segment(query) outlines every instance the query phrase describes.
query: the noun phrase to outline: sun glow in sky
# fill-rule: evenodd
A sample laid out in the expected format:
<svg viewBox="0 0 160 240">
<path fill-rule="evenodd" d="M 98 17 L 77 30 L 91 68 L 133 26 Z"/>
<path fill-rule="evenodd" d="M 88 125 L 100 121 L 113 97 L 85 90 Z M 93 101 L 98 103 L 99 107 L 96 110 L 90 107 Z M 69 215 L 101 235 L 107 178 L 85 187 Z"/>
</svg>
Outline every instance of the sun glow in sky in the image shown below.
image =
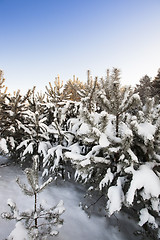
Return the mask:
<svg viewBox="0 0 160 240">
<path fill-rule="evenodd" d="M 101 77 L 106 75 L 106 69 L 116 67 L 121 69 L 122 84 L 135 84 L 146 74 L 153 78 L 155 77 L 160 66 L 160 0 L 57 0 L 0 0 L 0 67 L 3 71 L 6 79 L 6 84 L 10 91 L 19 89 L 26 91 L 36 85 L 39 90 L 43 90 L 49 81 L 53 82 L 58 73 L 64 82 L 76 75 L 82 81 L 86 81 L 87 71 L 89 68 L 93 76 L 97 76 Z"/>
</svg>

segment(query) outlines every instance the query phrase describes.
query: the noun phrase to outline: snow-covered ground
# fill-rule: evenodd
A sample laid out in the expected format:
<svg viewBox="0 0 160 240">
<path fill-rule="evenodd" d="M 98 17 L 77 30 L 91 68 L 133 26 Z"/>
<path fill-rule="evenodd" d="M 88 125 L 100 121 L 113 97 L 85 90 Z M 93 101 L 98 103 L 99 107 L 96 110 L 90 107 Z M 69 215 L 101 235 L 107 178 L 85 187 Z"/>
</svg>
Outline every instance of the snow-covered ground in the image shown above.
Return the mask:
<svg viewBox="0 0 160 240">
<path fill-rule="evenodd" d="M 39 196 L 39 201 L 46 200 L 48 204 L 54 206 L 62 199 L 64 203 L 66 211 L 62 216 L 64 223 L 62 227 L 58 236 L 53 238 L 59 240 L 83 240 L 81 239 L 90 240 L 135 240 L 135 239 L 139 240 L 141 236 L 135 236 L 133 231 L 140 229 L 135 222 L 127 217 L 127 215 L 121 213 L 111 217 L 112 218 L 106 218 L 103 216 L 93 215 L 89 219 L 87 215 L 79 206 L 80 201 L 82 201 L 85 193 L 85 188 L 79 184 L 75 184 L 67 182 L 64 182 L 59 185 L 55 185 L 55 183 L 53 183 L 44 190 Z M 10 198 L 17 203 L 17 205 L 21 211 L 32 208 L 33 204 L 33 199 L 24 195 L 19 187 L 15 181 L 17 176 L 23 181 L 25 181 L 25 176 L 23 172 L 20 167 L 16 166 L 8 166 L 6 167 L 0 167 L 0 212 L 8 211 L 7 200 Z M 13 229 L 15 225 L 14 221 L 7 221 L 0 218 L 0 240 L 7 238 L 7 237 Z M 0 156 L 0 164 L 5 160 Z M 119 219 L 117 222 L 117 218 Z"/>
</svg>

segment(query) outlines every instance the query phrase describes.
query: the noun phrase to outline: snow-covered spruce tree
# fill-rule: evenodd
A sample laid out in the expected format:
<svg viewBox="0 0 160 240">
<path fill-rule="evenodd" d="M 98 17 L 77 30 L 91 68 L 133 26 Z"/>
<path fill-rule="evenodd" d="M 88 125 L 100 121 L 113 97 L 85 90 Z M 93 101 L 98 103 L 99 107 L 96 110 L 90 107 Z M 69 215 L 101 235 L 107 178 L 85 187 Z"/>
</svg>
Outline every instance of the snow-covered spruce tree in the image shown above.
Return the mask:
<svg viewBox="0 0 160 240">
<path fill-rule="evenodd" d="M 160 115 L 160 105 L 155 104 L 154 98 L 147 98 L 146 100 L 146 104 L 144 105 L 140 111 L 138 111 L 137 115 L 132 117 L 130 121 L 130 126 L 132 130 L 134 137 L 132 146 L 133 150 L 137 157 L 140 163 L 141 162 L 151 162 L 154 160 L 160 161 L 159 155 L 160 153 L 159 145 L 160 123 L 159 113 Z"/>
<path fill-rule="evenodd" d="M 19 128 L 23 131 L 23 138 L 22 138 L 20 143 L 19 144 L 16 148 L 16 152 L 19 154 L 19 158 L 24 161 L 25 160 L 29 160 L 34 155 L 39 155 L 39 159 L 40 163 L 41 161 L 47 152 L 48 149 L 50 148 L 51 144 L 49 140 L 48 127 L 46 123 L 47 119 L 44 112 L 43 103 L 40 103 L 37 99 L 34 88 L 26 100 L 28 101 L 27 109 L 24 116 L 23 123 L 19 124 Z"/>
<path fill-rule="evenodd" d="M 100 112 L 96 110 L 96 106 L 94 103 L 91 113 L 85 105 L 85 100 L 81 108 L 81 112 L 80 121 L 77 121 L 76 126 L 70 124 L 71 128 L 70 131 L 74 131 L 74 133 L 79 141 L 79 152 L 82 155 L 80 159 L 85 160 L 85 162 L 82 162 L 82 166 L 77 168 L 82 168 L 86 172 L 86 176 L 95 181 L 98 180 L 98 184 L 103 178 L 108 167 L 112 168 L 113 173 L 117 173 L 117 165 L 119 164 L 128 166 L 132 161 L 138 161 L 136 157 L 131 149 L 133 139 L 133 135 L 131 130 L 129 127 L 130 115 L 128 112 L 129 108 L 135 106 L 138 101 L 139 103 L 139 97 L 131 91 L 131 89 L 126 87 L 124 88 L 120 88 L 119 75 L 115 68 L 113 74 L 110 79 L 106 78 L 106 83 L 102 81 L 102 86 L 100 90 L 96 93 L 95 97 L 99 100 L 98 106 L 102 107 Z M 97 171 L 97 163 L 99 167 L 105 163 L 107 167 L 100 169 L 104 172 Z M 71 153 L 66 153 L 67 157 L 74 158 L 70 154 L 76 150 L 72 149 Z M 91 172 L 85 169 L 87 165 L 90 168 Z M 78 160 L 76 164 L 81 165 L 81 161 Z M 97 162 L 99 157 L 101 162 L 102 163 Z M 82 146 L 80 146 L 80 141 Z M 92 166 L 95 165 L 95 168 Z"/>
<path fill-rule="evenodd" d="M 95 78 L 94 82 L 91 77 L 91 79 L 92 81 L 87 80 L 88 85 L 85 85 L 85 90 L 82 92 L 81 90 L 81 102 L 83 106 L 85 106 L 90 113 L 95 110 L 95 106 L 98 112 L 98 108 L 97 103 L 95 100 L 95 93 L 98 86 L 98 77 L 95 77 Z M 90 76 L 89 74 L 88 78 Z"/>
<path fill-rule="evenodd" d="M 159 118 L 160 110 L 160 106 L 156 104 L 154 98 L 148 98 L 145 105 L 143 106 L 142 111 L 138 112 L 137 116 L 132 117 L 130 124 L 133 134 L 133 145 L 132 149 L 137 157 L 138 163 L 136 167 L 132 164 L 129 168 L 125 169 L 126 174 L 131 174 L 132 177 L 126 197 L 126 203 L 132 206 L 138 214 L 140 220 L 139 225 L 143 226 L 151 231 L 149 228 L 150 226 L 156 232 L 159 226 L 160 220 L 159 210 L 160 202 L 160 150 L 159 146 L 160 140 L 160 116 Z"/>
<path fill-rule="evenodd" d="M 54 127 L 57 131 L 57 132 L 60 138 L 61 136 L 61 141 L 57 141 L 58 145 L 56 144 L 55 143 L 51 149 L 49 149 L 48 153 L 44 159 L 44 172 L 43 174 L 44 176 L 50 173 L 58 175 L 60 175 L 60 171 L 63 177 L 70 175 L 70 171 L 68 165 L 69 164 L 70 165 L 69 161 L 66 161 L 66 158 L 64 158 L 64 154 L 66 151 L 70 151 L 72 147 L 75 148 L 75 144 L 76 142 L 80 143 L 79 137 L 74 133 L 76 132 L 72 131 L 72 126 L 76 125 L 76 122 L 78 126 L 82 124 L 81 120 L 79 116 L 79 111 L 82 105 L 82 103 L 69 100 L 64 100 L 58 103 L 57 104 L 58 108 L 56 112 L 57 112 L 58 120 L 58 125 L 54 119 L 51 127 L 55 126 Z M 78 94 L 81 99 L 83 95 L 83 102 L 89 111 L 94 107 L 94 102 L 93 97 L 96 87 L 97 83 L 97 79 L 93 82 L 90 76 L 89 71 L 88 73 L 88 85 L 86 84 L 84 88 L 79 88 L 77 85 L 77 95 L 78 97 Z M 52 103 L 52 98 L 51 101 Z"/>
<path fill-rule="evenodd" d="M 77 116 L 78 112 L 79 104 L 73 101 L 69 100 L 65 100 L 65 98 L 62 91 L 63 83 L 63 81 L 61 84 L 59 77 L 55 80 L 54 84 L 54 88 L 50 82 L 49 84 L 50 88 L 46 86 L 46 90 L 47 100 L 46 106 L 48 109 L 47 113 L 48 117 L 47 117 L 49 124 L 50 124 L 55 121 L 56 122 L 64 129 L 66 129 L 66 121 L 70 118 Z"/>
<path fill-rule="evenodd" d="M 152 97 L 152 85 L 151 78 L 147 75 L 146 75 L 140 79 L 139 84 L 137 84 L 135 89 L 135 93 L 138 93 L 140 97 L 143 104 L 147 103 L 146 102 L 146 99 Z"/>
<path fill-rule="evenodd" d="M 16 93 L 15 91 L 13 95 L 8 95 L 6 96 L 4 101 L 1 106 L 2 110 L 1 123 L 0 121 L 1 134 L 6 140 L 10 156 L 13 157 L 18 157 L 16 150 L 16 148 L 20 143 L 23 139 L 24 132 L 25 128 L 25 117 L 27 109 L 26 100 L 29 94 L 29 92 L 24 96 L 22 97 L 19 90 Z"/>
<path fill-rule="evenodd" d="M 52 141 L 52 145 L 43 159 L 43 167 L 44 169 L 43 176 L 47 175 L 50 173 L 54 174 L 57 178 L 57 176 L 62 176 L 64 179 L 64 175 L 67 175 L 66 167 L 66 163 L 64 160 L 64 153 L 72 143 L 76 141 L 74 133 L 70 132 L 68 128 L 67 121 L 69 119 L 75 119 L 76 114 L 79 110 L 79 104 L 71 101 L 64 101 L 57 104 L 58 107 L 55 107 L 55 113 L 57 114 L 58 118 L 55 116 L 49 126 L 49 130 L 50 142 Z"/>
<path fill-rule="evenodd" d="M 75 178 L 84 182 L 88 182 L 90 185 L 89 189 L 99 189 L 106 196 L 107 202 L 106 207 L 108 215 L 112 215 L 115 211 L 119 211 L 124 206 L 130 207 L 137 210 L 140 220 L 139 225 L 152 224 L 153 227 L 158 227 L 159 193 L 159 165 L 158 161 L 159 157 L 152 146 L 152 142 L 159 141 L 159 120 L 154 118 L 156 128 L 143 122 L 147 129 L 140 129 L 141 125 L 140 126 L 134 122 L 138 117 L 142 119 L 142 114 L 149 118 L 151 114 L 147 105 L 139 112 L 136 105 L 141 103 L 138 95 L 133 93 L 131 89 L 126 87 L 122 88 L 120 86 L 118 71 L 114 69 L 113 74 L 105 80 L 107 81 L 102 83 L 102 88 L 97 92 L 96 99 L 99 99 L 101 111 L 92 109 L 91 113 L 83 104 L 81 111 L 80 121 L 75 121 L 75 124 L 70 124 L 71 128 L 69 130 L 74 133 L 76 138 L 80 140 L 69 148 L 70 152 L 65 152 L 65 157 L 70 160 L 76 169 Z M 147 172 L 148 174 L 151 183 L 153 177 L 156 188 L 155 193 L 151 189 L 151 184 L 147 189 Z M 141 158 L 145 159 L 146 152 L 148 154 L 150 161 L 152 161 L 151 165 L 143 164 Z M 138 144 L 142 150 L 141 155 L 135 151 Z M 153 115 L 156 116 L 159 114 L 154 112 Z M 141 146 L 139 139 L 142 139 Z M 155 163 L 153 159 L 157 159 Z M 147 134 L 150 136 L 146 138 Z"/>
<path fill-rule="evenodd" d="M 63 85 L 63 81 L 60 81 L 59 74 L 57 78 L 55 78 L 54 84 L 54 88 L 51 83 L 50 81 L 49 83 L 49 87 L 46 86 L 46 91 L 47 97 L 49 101 L 56 104 L 57 103 L 62 101 L 63 99 L 63 89 L 62 91 Z"/>
<path fill-rule="evenodd" d="M 33 163 L 33 167 L 25 169 L 25 173 L 28 181 L 29 187 L 28 187 L 20 182 L 19 177 L 17 180 L 18 185 L 22 189 L 23 193 L 34 198 L 33 207 L 32 209 L 23 212 L 19 212 L 15 202 L 8 198 L 8 205 L 10 208 L 10 213 L 6 212 L 2 214 L 2 217 L 10 220 L 15 219 L 17 223 L 14 230 L 9 234 L 8 240 L 15 240 L 20 239 L 31 240 L 38 239 L 36 240 L 48 239 L 49 236 L 53 236 L 58 234 L 57 227 L 59 228 L 63 223 L 63 221 L 60 217 L 65 210 L 62 199 L 56 207 L 49 208 L 45 205 L 41 204 L 38 204 L 38 195 L 54 180 L 50 177 L 47 181 L 42 184 L 39 183 L 38 168 L 39 170 L 38 163 L 38 156 L 34 156 Z"/>
<path fill-rule="evenodd" d="M 70 100 L 64 100 L 61 102 L 57 103 L 58 109 L 57 108 L 58 123 L 56 120 L 56 116 L 54 119 L 50 127 L 55 136 L 57 133 L 57 137 L 58 139 L 53 146 L 53 147 L 48 150 L 48 154 L 46 156 L 43 161 L 44 163 L 43 165 L 44 169 L 43 176 L 47 175 L 50 173 L 57 175 L 60 175 L 64 177 L 70 175 L 69 173 L 68 164 L 69 162 L 64 158 L 64 154 L 66 151 L 70 151 L 72 147 L 76 149 L 76 142 L 78 145 L 81 141 L 75 131 L 73 131 L 72 127 L 76 126 L 76 122 L 78 126 L 82 124 L 79 114 L 80 107 L 82 104 L 78 102 L 74 102 Z M 79 94 L 80 95 L 85 97 L 83 101 L 83 103 L 87 104 L 87 108 L 90 109 L 93 107 L 92 99 L 93 97 L 93 93 L 95 90 L 96 82 L 96 80 L 90 93 L 89 97 L 87 97 L 87 93 L 81 91 Z"/>
<path fill-rule="evenodd" d="M 61 149 L 67 146 L 71 140 L 71 134 L 66 131 L 66 122 L 69 117 L 74 114 L 78 111 L 78 102 L 76 106 L 72 101 L 53 102 L 51 96 L 48 99 L 35 93 L 35 88 L 32 89 L 26 100 L 27 104 L 26 103 L 27 108 L 23 115 L 23 120 L 18 122 L 18 129 L 22 132 L 22 136 L 21 141 L 16 144 L 15 154 L 22 160 L 30 160 L 33 155 L 39 155 L 40 167 L 42 166 L 42 161 L 47 163 L 47 167 L 56 165 L 56 172 L 59 172 L 59 167 L 62 168 L 60 162 L 62 161 L 58 161 L 58 165 L 56 159 L 60 157 L 57 154 L 57 148 Z M 48 160 L 48 155 L 50 160 L 46 162 L 46 157 Z M 53 149 L 51 150 L 48 152 L 49 149 Z M 55 151 L 52 150 L 55 149 Z"/>
<path fill-rule="evenodd" d="M 45 124 L 46 118 L 41 116 L 38 111 L 34 112 L 32 112 L 28 110 L 27 113 L 27 120 L 28 124 L 24 127 L 26 128 L 24 132 L 25 134 L 24 138 L 23 139 L 21 143 L 17 146 L 16 151 L 20 153 L 20 157 L 22 161 L 29 159 L 31 156 L 39 154 L 40 162 L 46 154 L 48 150 L 51 146 L 49 139 L 48 130 L 48 126 Z"/>
<path fill-rule="evenodd" d="M 97 94 L 97 97 L 100 103 L 99 103 L 102 109 L 100 110 L 104 110 L 115 117 L 115 127 L 116 135 L 118 138 L 119 134 L 119 125 L 122 120 L 123 122 L 125 118 L 124 116 L 130 109 L 132 107 L 140 104 L 139 94 L 134 94 L 133 90 L 130 86 L 126 86 L 122 87 L 120 83 L 120 70 L 114 68 L 110 76 L 109 73 L 109 69 L 108 71 L 106 80 L 104 81 L 102 77 L 101 82 L 100 88 Z"/>
<path fill-rule="evenodd" d="M 43 176 L 47 175 L 51 173 L 57 177 L 57 175 L 59 176 L 63 176 L 64 178 L 64 174 L 66 171 L 66 164 L 64 160 L 63 159 L 63 152 L 66 151 L 67 147 L 71 145 L 72 141 L 74 141 L 74 134 L 68 131 L 68 127 L 67 123 L 68 119 L 74 118 L 78 115 L 80 103 L 69 100 L 64 100 L 59 91 L 58 91 L 56 86 L 54 87 L 53 88 L 50 82 L 50 88 L 46 87 L 47 91 L 46 93 L 47 97 L 47 101 L 45 107 L 45 112 L 47 120 L 49 137 L 50 138 L 50 142 L 52 146 L 48 151 L 48 153 L 44 157 L 43 161 L 43 165 L 44 169 Z"/>
</svg>

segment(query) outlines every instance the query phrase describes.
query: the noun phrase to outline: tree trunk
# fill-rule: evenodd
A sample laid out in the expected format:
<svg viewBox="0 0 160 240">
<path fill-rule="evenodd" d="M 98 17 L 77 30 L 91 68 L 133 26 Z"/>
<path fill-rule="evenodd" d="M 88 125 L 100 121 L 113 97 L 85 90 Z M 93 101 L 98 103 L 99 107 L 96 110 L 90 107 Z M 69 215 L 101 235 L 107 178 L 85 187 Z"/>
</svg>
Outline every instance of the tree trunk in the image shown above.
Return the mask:
<svg viewBox="0 0 160 240">
<path fill-rule="evenodd" d="M 120 136 L 119 135 L 119 114 L 117 114 L 116 117 L 116 137 Z"/>
<path fill-rule="evenodd" d="M 34 204 L 34 208 L 35 218 L 34 216 L 35 220 L 35 228 L 38 228 L 38 224 L 37 211 L 37 193 L 34 193 L 34 198 L 35 196 L 34 201 L 35 199 Z"/>
</svg>

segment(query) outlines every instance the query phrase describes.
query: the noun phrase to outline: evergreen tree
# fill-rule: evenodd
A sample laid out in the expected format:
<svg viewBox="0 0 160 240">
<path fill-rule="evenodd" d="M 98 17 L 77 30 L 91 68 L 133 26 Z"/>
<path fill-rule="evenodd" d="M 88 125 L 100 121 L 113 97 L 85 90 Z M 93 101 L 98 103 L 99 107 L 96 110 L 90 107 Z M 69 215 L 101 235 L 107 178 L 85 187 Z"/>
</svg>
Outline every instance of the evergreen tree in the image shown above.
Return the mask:
<svg viewBox="0 0 160 240">
<path fill-rule="evenodd" d="M 119 70 L 114 68 L 112 73 L 111 76 L 107 75 L 106 81 L 102 81 L 102 85 L 99 92 L 97 94 L 101 107 L 110 114 L 114 115 L 115 117 L 115 128 L 117 138 L 119 135 L 119 125 L 124 116 L 124 113 L 128 113 L 126 112 L 129 111 L 130 107 L 137 104 L 140 104 L 139 97 L 137 94 L 133 94 L 133 90 L 129 87 L 126 86 L 122 88 L 120 84 L 120 72 Z"/>
<path fill-rule="evenodd" d="M 134 137 L 132 145 L 132 149 L 133 151 L 136 155 L 140 163 L 141 162 L 151 162 L 155 160 L 159 160 L 159 156 L 160 152 L 159 146 L 160 122 L 159 116 L 160 112 L 159 105 L 155 104 L 154 98 L 148 98 L 147 100 L 146 98 L 146 103 L 142 108 L 142 110 L 138 112 L 137 116 L 132 117 L 131 121 L 130 122 L 130 126 L 132 130 Z"/>
<path fill-rule="evenodd" d="M 1 118 L 0 124 L 0 128 L 1 136 L 5 138 L 7 142 L 9 152 L 11 156 L 16 155 L 15 152 L 16 148 L 23 139 L 24 132 L 26 129 L 24 125 L 25 123 L 25 118 L 27 109 L 26 100 L 29 94 L 29 92 L 24 96 L 22 97 L 19 90 L 13 94 L 5 95 L 2 102 L 1 103 L 1 107 L 0 120 Z"/>
<path fill-rule="evenodd" d="M 46 85 L 46 92 L 47 96 L 50 101 L 50 102 L 57 103 L 62 101 L 63 99 L 63 89 L 62 91 L 63 85 L 63 81 L 60 81 L 60 79 L 59 74 L 57 78 L 55 78 L 54 84 L 54 88 L 51 83 L 50 81 L 49 84 L 49 89 Z"/>
<path fill-rule="evenodd" d="M 160 95 L 160 70 L 159 68 L 157 75 L 154 79 L 152 83 L 152 96 L 155 97 L 156 97 L 156 98 L 159 103 Z"/>
<path fill-rule="evenodd" d="M 19 234 L 22 234 L 21 239 L 27 239 L 25 240 L 34 239 L 41 240 L 46 239 L 47 236 L 53 236 L 59 234 L 56 228 L 63 224 L 63 220 L 59 216 L 65 211 L 62 199 L 57 206 L 51 208 L 47 208 L 42 204 L 38 205 L 38 195 L 51 183 L 53 179 L 51 177 L 45 182 L 41 185 L 39 183 L 38 168 L 39 170 L 38 163 L 38 156 L 35 156 L 33 160 L 33 167 L 25 169 L 25 173 L 28 181 L 29 187 L 26 186 L 26 184 L 22 184 L 18 177 L 17 182 L 19 186 L 22 190 L 25 195 L 29 196 L 34 197 L 33 209 L 25 211 L 20 213 L 16 205 L 12 200 L 8 199 L 8 205 L 11 211 L 10 213 L 2 213 L 2 217 L 10 220 L 15 219 L 17 223 L 16 222 L 16 227 L 11 233 L 8 238 L 8 240 L 13 239 L 11 240 L 17 239 L 18 235 L 20 238 Z"/>
<path fill-rule="evenodd" d="M 87 81 L 88 85 L 85 85 L 85 90 L 82 92 L 81 90 L 81 98 L 82 96 L 81 100 L 82 104 L 87 108 L 90 113 L 96 108 L 97 110 L 98 108 L 98 106 L 96 97 L 95 93 L 97 89 L 98 85 L 98 80 L 97 76 L 93 82 L 93 80 L 89 81 L 89 80 Z"/>
<path fill-rule="evenodd" d="M 24 129 L 25 135 L 20 143 L 17 147 L 16 150 L 19 151 L 21 160 L 29 159 L 31 156 L 39 154 L 43 160 L 43 156 L 44 158 L 46 154 L 48 149 L 50 148 L 51 144 L 49 141 L 49 134 L 48 127 L 46 124 L 46 117 L 44 117 L 41 115 L 40 115 L 38 111 L 34 112 L 31 112 L 29 109 L 26 113 L 26 118 L 25 127 Z"/>
<path fill-rule="evenodd" d="M 144 77 L 140 79 L 140 84 L 137 84 L 136 87 L 135 92 L 138 93 L 139 93 L 139 95 L 143 104 L 147 103 L 146 102 L 146 99 L 152 97 L 152 84 L 150 76 L 149 78 L 148 75 L 145 75 Z"/>
<path fill-rule="evenodd" d="M 73 125 L 70 123 L 70 127 L 69 131 L 73 132 L 75 136 L 75 139 L 78 139 L 76 150 L 74 149 L 75 145 L 70 146 L 70 152 L 65 153 L 66 158 L 71 160 L 78 170 L 76 170 L 78 176 L 86 181 L 90 180 L 99 185 L 100 181 L 103 177 L 108 168 L 109 168 L 116 177 L 123 172 L 116 173 L 118 165 L 129 166 L 133 162 L 137 162 L 138 160 L 132 150 L 133 138 L 133 134 L 129 124 L 132 116 L 129 112 L 130 107 L 134 107 L 140 101 L 138 95 L 133 93 L 132 89 L 125 87 L 120 89 L 119 75 L 119 71 L 115 68 L 111 77 L 107 77 L 106 82 L 102 81 L 102 87 L 96 91 L 96 99 L 99 99 L 99 103 L 101 107 L 101 111 L 97 111 L 96 105 L 90 112 L 84 104 L 81 104 L 79 120 L 75 121 Z M 77 150 L 77 156 L 75 154 Z"/>
<path fill-rule="evenodd" d="M 78 101 L 80 101 L 81 97 L 81 90 L 84 89 L 84 85 L 79 79 L 75 77 L 75 76 L 74 74 L 73 79 L 72 81 L 71 79 L 67 81 L 67 82 L 64 86 L 63 94 L 63 98 L 67 100 Z"/>
<path fill-rule="evenodd" d="M 26 160 L 31 159 L 32 156 L 38 154 L 40 157 L 40 159 L 43 158 L 51 144 L 50 145 L 49 138 L 48 127 L 46 123 L 47 119 L 45 115 L 44 108 L 44 103 L 39 102 L 37 98 L 38 97 L 35 93 L 35 88 L 32 89 L 34 90 L 29 90 L 27 95 L 25 97 L 25 110 L 20 113 L 24 116 L 18 122 L 18 127 L 21 132 L 22 137 L 21 138 L 16 145 L 16 151 L 15 151 L 18 156 L 17 157 L 21 160 Z"/>
</svg>

